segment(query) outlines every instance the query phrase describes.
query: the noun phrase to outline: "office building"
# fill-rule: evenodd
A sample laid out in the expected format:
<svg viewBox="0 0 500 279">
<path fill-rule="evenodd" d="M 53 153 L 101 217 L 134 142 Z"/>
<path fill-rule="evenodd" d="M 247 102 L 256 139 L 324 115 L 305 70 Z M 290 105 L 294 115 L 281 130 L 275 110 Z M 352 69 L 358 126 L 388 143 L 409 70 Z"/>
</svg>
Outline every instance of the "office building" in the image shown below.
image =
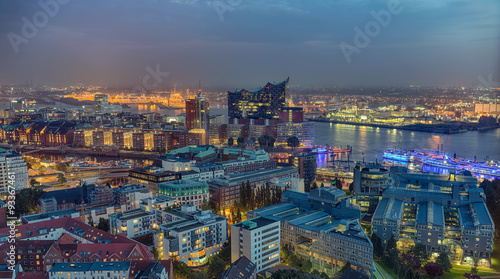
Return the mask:
<svg viewBox="0 0 500 279">
<path fill-rule="evenodd" d="M 485 203 L 486 198 L 483 190 L 477 186 L 477 181 L 468 170 L 461 174 L 452 173 L 447 175 L 428 173 L 410 173 L 406 167 L 392 167 L 390 171 L 391 177 L 395 179 L 395 183 L 384 190 L 372 219 L 372 231 L 380 237 L 384 245 L 393 235 L 397 241 L 398 248 L 402 251 L 406 251 L 416 244 L 423 244 L 427 248 L 427 252 L 434 258 L 444 251 L 449 251 L 451 262 L 458 263 L 491 267 L 491 257 L 493 250 L 493 241 L 495 229 L 495 225 Z"/>
<path fill-rule="evenodd" d="M 224 175 L 244 173 L 264 169 L 273 169 L 277 167 L 277 163 L 275 160 L 271 160 L 268 153 L 262 149 L 256 150 L 249 150 L 249 152 L 245 152 L 238 148 L 234 148 L 234 150 L 230 150 L 233 148 L 224 148 L 220 151 L 224 154 L 235 152 L 237 157 L 237 158 L 230 156 L 225 157 L 230 160 L 225 160 L 221 162 L 216 162 L 213 164 L 221 166 L 224 170 Z M 250 156 L 245 156 L 244 154 L 248 154 Z"/>
<path fill-rule="evenodd" d="M 355 167 L 353 173 L 353 193 L 356 197 L 356 201 L 361 208 L 362 214 L 366 216 L 366 220 L 369 222 L 377 206 L 383 192 L 392 182 L 392 178 L 389 177 L 389 170 L 383 167 L 379 164 L 371 164 L 373 163 L 361 164 L 358 163 Z"/>
<path fill-rule="evenodd" d="M 235 224 L 231 226 L 231 261 L 235 262 L 243 256 L 247 257 L 251 261 L 255 264 L 257 273 L 272 267 L 280 263 L 280 221 L 268 219 L 264 217 L 257 217 L 240 223 Z"/>
<path fill-rule="evenodd" d="M 200 164 L 195 164 L 192 168 L 192 170 L 198 173 L 199 173 L 199 180 L 201 181 L 205 181 L 207 182 L 214 178 L 216 178 L 224 176 L 224 168 L 220 164 L 206 163 L 198 163 Z"/>
<path fill-rule="evenodd" d="M 324 187 L 312 190 L 308 193 L 300 193 L 292 191 L 283 192 L 283 202 L 248 212 L 247 217 L 251 219 L 259 216 L 280 222 L 281 245 L 288 248 L 295 254 L 311 261 L 314 269 L 332 275 L 337 272 L 348 262 L 358 270 L 371 276 L 375 269 L 373 265 L 373 245 L 361 226 L 359 221 L 360 215 L 360 210 L 351 197 L 345 197 L 345 192 L 335 188 Z"/>
<path fill-rule="evenodd" d="M 209 201 L 209 185 L 205 182 L 192 179 L 180 179 L 182 180 L 177 180 L 165 182 L 160 183 L 158 187 L 158 194 L 163 195 L 176 199 L 178 203 L 182 205 L 187 204 L 192 204 L 199 208 L 200 208 L 204 200 Z"/>
<path fill-rule="evenodd" d="M 163 171 L 172 171 L 174 172 L 189 171 L 191 170 L 191 166 L 197 161 L 193 160 L 188 160 L 183 158 L 177 157 L 170 155 L 164 155 L 166 156 L 162 156 L 159 158 L 161 161 L 161 165 L 163 169 Z"/>
<path fill-rule="evenodd" d="M 273 178 L 269 181 L 267 181 L 264 183 L 259 183 L 258 182 L 257 187 L 263 187 L 267 184 L 269 184 L 270 188 L 275 191 L 275 190 L 280 189 L 282 193 L 283 192 L 288 190 L 293 191 L 304 193 L 305 192 L 304 183 L 304 179 L 300 177 L 298 173 L 294 174 L 292 174 L 288 177 Z"/>
<path fill-rule="evenodd" d="M 264 87 L 253 91 L 249 91 L 244 89 L 237 90 L 233 92 L 228 92 L 228 114 L 229 118 L 247 118 L 272 119 L 279 118 L 281 109 L 286 106 L 289 96 L 288 89 L 289 91 L 289 77 L 285 80 L 278 83 L 272 83 L 268 82 Z"/>
<path fill-rule="evenodd" d="M 300 154 L 296 154 L 289 157 L 289 164 L 294 167 L 297 168 L 300 175 L 300 177 L 304 179 L 304 184 L 306 189 L 309 188 L 316 179 L 317 163 L 317 153 L 302 153 Z"/>
<path fill-rule="evenodd" d="M 139 208 L 142 200 L 148 198 L 152 197 L 153 195 L 149 188 L 143 185 L 133 185 L 128 184 L 114 188 L 113 187 L 114 195 L 114 203 L 119 206 L 124 211 L 135 209 Z"/>
<path fill-rule="evenodd" d="M 179 208 L 166 210 L 168 223 L 161 225 L 154 232 L 154 247 L 158 250 L 159 259 L 167 259 L 178 260 L 185 263 L 189 266 L 195 267 L 206 264 L 211 256 L 218 253 L 227 239 L 228 228 L 226 218 L 212 213 L 210 210 L 204 211 L 200 211 L 193 205 L 184 205 Z"/>
<path fill-rule="evenodd" d="M 185 128 L 188 130 L 196 129 L 200 129 L 204 130 L 208 132 L 210 125 L 209 104 L 205 97 L 200 93 L 194 98 L 186 100 L 186 119 Z"/>
<path fill-rule="evenodd" d="M 230 209 L 235 204 L 240 202 L 240 188 L 242 183 L 249 182 L 252 189 L 276 178 L 289 177 L 298 173 L 297 169 L 292 167 L 283 167 L 285 168 L 262 169 L 246 173 L 228 175 L 223 177 L 215 178 L 208 182 L 210 191 L 210 198 L 222 209 Z"/>
<path fill-rule="evenodd" d="M 160 167 L 151 166 L 144 168 L 136 168 L 129 171 L 128 179 L 130 184 L 134 184 L 143 185 L 149 188 L 151 192 L 155 195 L 158 193 L 158 188 L 159 184 L 168 181 L 176 180 L 181 179 L 181 175 L 182 174 L 170 171 L 165 171 Z"/>
<path fill-rule="evenodd" d="M 302 107 L 283 107 L 280 112 L 279 122 L 304 122 L 304 112 Z"/>
<path fill-rule="evenodd" d="M 24 160 L 21 155 L 14 151 L 2 149 L 0 147 L 0 193 L 8 193 L 10 185 L 16 192 L 28 187 L 29 185 L 27 164 Z"/>
<path fill-rule="evenodd" d="M 277 124 L 277 142 L 279 143 L 286 144 L 288 139 L 293 136 L 298 138 L 301 145 L 303 145 L 307 147 L 311 147 L 314 141 L 314 122 L 282 122 Z"/>
</svg>

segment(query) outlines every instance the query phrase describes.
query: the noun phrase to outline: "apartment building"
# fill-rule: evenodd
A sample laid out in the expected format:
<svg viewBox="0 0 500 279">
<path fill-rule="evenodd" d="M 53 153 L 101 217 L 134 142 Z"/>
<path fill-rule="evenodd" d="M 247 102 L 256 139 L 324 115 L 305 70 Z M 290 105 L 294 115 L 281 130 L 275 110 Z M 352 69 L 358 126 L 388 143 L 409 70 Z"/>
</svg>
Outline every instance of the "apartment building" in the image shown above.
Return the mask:
<svg viewBox="0 0 500 279">
<path fill-rule="evenodd" d="M 151 233 L 151 228 L 156 222 L 156 216 L 154 212 L 149 212 L 139 208 L 123 212 L 119 212 L 109 215 L 110 225 L 110 229 L 111 233 L 115 234 L 124 233 L 129 238 L 133 238 L 147 234 Z"/>
<path fill-rule="evenodd" d="M 244 256 L 250 260 L 255 264 L 257 273 L 272 267 L 280 263 L 280 221 L 268 219 L 264 217 L 258 217 L 239 223 L 235 224 L 231 226 L 231 261 L 234 262 Z"/>
<path fill-rule="evenodd" d="M 130 210 L 139 208 L 142 200 L 147 198 L 151 198 L 153 195 L 149 188 L 143 185 L 135 185 L 127 184 L 122 186 L 114 188 L 114 203 L 122 208 L 122 211 Z"/>
<path fill-rule="evenodd" d="M 0 193 L 8 193 L 8 189 L 9 185 L 13 187 L 17 192 L 29 186 L 28 173 L 27 165 L 21 155 L 14 151 L 2 149 L 0 147 Z"/>
<path fill-rule="evenodd" d="M 258 186 L 274 179 L 293 176 L 297 174 L 298 170 L 292 167 L 282 167 L 284 168 L 264 169 L 260 169 L 252 172 L 248 172 L 240 174 L 236 174 L 228 175 L 223 177 L 215 178 L 208 182 L 210 189 L 210 198 L 214 200 L 218 206 L 224 209 L 229 208 L 240 201 L 240 187 L 242 183 L 249 182 L 252 188 L 254 188 Z"/>
<path fill-rule="evenodd" d="M 182 208 L 166 210 L 167 218 L 168 222 L 159 226 L 154 232 L 154 245 L 158 252 L 160 259 L 169 259 L 178 260 L 183 262 L 190 266 L 200 266 L 206 264 L 211 256 L 217 254 L 227 240 L 228 229 L 227 218 L 214 214 L 210 210 L 202 211 L 197 209 L 196 206 L 190 204 L 181 206 Z"/>
<path fill-rule="evenodd" d="M 178 203 L 182 205 L 187 204 L 192 204 L 199 208 L 200 208 L 204 200 L 209 201 L 209 185 L 205 182 L 192 179 L 180 179 L 182 180 L 177 180 L 160 183 L 158 187 L 158 193 L 162 195 L 176 199 Z"/>
</svg>

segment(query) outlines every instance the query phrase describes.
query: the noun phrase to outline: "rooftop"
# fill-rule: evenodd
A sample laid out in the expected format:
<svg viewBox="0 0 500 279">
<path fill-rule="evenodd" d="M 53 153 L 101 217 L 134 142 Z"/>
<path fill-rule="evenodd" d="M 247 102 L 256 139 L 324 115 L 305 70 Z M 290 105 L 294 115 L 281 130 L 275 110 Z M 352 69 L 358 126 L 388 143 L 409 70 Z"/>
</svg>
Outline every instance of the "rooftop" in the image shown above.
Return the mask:
<svg viewBox="0 0 500 279">
<path fill-rule="evenodd" d="M 241 222 L 233 225 L 233 226 L 240 227 L 247 230 L 251 230 L 260 228 L 277 222 L 279 221 L 269 219 L 264 217 L 257 217 L 252 219 Z"/>
<path fill-rule="evenodd" d="M 95 262 L 93 263 L 55 263 L 49 271 L 50 272 L 75 272 L 96 271 L 110 271 L 125 270 L 129 270 L 130 266 L 130 262 Z"/>
</svg>

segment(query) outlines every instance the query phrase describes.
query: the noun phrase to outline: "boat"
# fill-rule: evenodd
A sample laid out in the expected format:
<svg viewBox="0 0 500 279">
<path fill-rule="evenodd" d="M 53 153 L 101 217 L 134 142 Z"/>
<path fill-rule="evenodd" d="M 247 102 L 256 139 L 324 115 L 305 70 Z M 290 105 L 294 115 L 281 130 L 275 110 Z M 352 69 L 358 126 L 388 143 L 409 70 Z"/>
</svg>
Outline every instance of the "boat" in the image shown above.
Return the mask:
<svg viewBox="0 0 500 279">
<path fill-rule="evenodd" d="M 414 159 L 414 155 L 415 155 L 414 151 L 399 150 L 395 149 L 389 149 L 386 149 L 383 155 L 383 158 L 386 159 L 395 161 L 410 162 Z"/>
<path fill-rule="evenodd" d="M 425 171 L 431 171 L 439 173 L 448 173 L 452 171 L 459 173 L 466 171 L 470 171 L 475 177 L 482 179 L 484 178 L 489 179 L 500 178 L 500 162 L 496 162 L 492 161 L 488 162 L 477 162 L 475 159 L 471 160 L 462 158 L 450 157 L 444 152 L 437 150 L 433 150 L 417 149 L 409 151 L 393 149 L 388 149 L 384 152 L 383 159 L 390 165 L 405 165 L 409 163 L 413 163 L 416 165 L 421 165 L 421 169 Z"/>
</svg>

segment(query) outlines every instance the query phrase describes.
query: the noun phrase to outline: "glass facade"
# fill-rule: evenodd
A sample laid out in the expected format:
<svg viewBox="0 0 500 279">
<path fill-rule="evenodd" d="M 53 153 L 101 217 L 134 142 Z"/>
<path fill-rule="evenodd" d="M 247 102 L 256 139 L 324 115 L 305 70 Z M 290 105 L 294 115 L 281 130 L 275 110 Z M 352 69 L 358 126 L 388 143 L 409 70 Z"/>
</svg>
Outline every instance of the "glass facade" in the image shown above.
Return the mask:
<svg viewBox="0 0 500 279">
<path fill-rule="evenodd" d="M 281 108 L 286 107 L 287 103 L 289 84 L 288 86 L 289 78 L 279 83 L 272 83 L 268 82 L 265 86 L 257 90 L 252 91 L 248 91 L 244 89 L 233 91 L 235 92 L 228 92 L 228 116 L 231 118 L 241 118 L 246 117 L 264 119 L 277 119 L 280 115 Z"/>
<path fill-rule="evenodd" d="M 209 188 L 207 182 L 199 182 L 195 180 L 175 180 L 168 182 L 160 183 L 158 189 L 159 194 L 164 195 L 175 198 L 189 196 L 206 194 L 209 192 Z"/>
</svg>

